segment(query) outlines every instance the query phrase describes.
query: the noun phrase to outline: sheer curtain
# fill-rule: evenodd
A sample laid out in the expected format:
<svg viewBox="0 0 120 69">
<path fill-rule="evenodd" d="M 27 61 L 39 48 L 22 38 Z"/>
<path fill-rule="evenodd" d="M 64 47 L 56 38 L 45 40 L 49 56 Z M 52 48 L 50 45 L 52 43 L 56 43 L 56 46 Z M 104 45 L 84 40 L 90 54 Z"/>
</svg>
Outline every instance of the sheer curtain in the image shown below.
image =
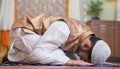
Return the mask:
<svg viewBox="0 0 120 69">
<path fill-rule="evenodd" d="M 80 1 L 82 0 L 70 0 L 69 7 L 70 5 L 69 10 L 69 16 L 78 20 L 82 20 L 80 18 Z"/>
<path fill-rule="evenodd" d="M 3 60 L 3 59 L 6 55 L 10 45 L 9 36 L 10 30 L 14 20 L 14 0 L 0 0 L 0 64 Z"/>
<path fill-rule="evenodd" d="M 14 0 L 1 0 L 1 6 L 0 15 L 1 13 L 0 17 L 1 21 L 0 19 L 1 26 L 0 24 L 0 30 L 10 30 L 11 26 L 14 21 L 14 14 L 13 16 L 14 12 Z"/>
<path fill-rule="evenodd" d="M 9 32 L 14 21 L 14 0 L 0 0 L 0 24 L 1 38 L 1 45 L 4 46 L 9 46 L 10 42 L 9 41 Z"/>
<path fill-rule="evenodd" d="M 69 14 L 69 16 L 78 20 L 79 20 L 84 23 L 85 21 L 85 13 L 86 15 L 85 10 L 86 5 L 85 7 L 86 3 L 85 4 L 86 0 L 70 0 Z"/>
</svg>

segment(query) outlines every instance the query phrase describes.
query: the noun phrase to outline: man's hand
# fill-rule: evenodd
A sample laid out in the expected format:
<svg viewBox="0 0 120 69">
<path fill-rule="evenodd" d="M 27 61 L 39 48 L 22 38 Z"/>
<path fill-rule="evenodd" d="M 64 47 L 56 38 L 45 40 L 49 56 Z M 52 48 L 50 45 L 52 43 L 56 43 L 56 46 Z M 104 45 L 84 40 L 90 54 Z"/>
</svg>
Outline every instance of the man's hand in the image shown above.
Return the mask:
<svg viewBox="0 0 120 69">
<path fill-rule="evenodd" d="M 70 59 L 66 64 L 70 64 L 83 65 L 93 65 L 90 63 L 79 60 L 74 60 Z"/>
</svg>

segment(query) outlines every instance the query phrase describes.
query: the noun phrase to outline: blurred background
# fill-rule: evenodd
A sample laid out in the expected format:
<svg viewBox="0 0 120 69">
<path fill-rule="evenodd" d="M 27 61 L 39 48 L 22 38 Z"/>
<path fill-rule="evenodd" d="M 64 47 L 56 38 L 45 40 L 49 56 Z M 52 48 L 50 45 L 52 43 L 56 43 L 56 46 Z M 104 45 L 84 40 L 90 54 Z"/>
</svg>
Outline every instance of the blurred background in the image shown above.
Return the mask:
<svg viewBox="0 0 120 69">
<path fill-rule="evenodd" d="M 81 21 L 82 23 L 86 23 L 92 29 L 96 35 L 102 38 L 107 42 L 108 42 L 112 50 L 112 54 L 110 60 L 110 61 L 115 60 L 120 61 L 120 42 L 119 44 L 120 38 L 120 25 L 119 27 L 120 23 L 120 0 L 0 0 L 0 62 L 2 62 L 10 47 L 10 41 L 9 37 L 10 31 L 11 28 L 13 23 L 17 20 L 25 16 L 25 15 L 29 15 L 31 18 L 36 16 L 42 13 L 46 13 L 53 14 L 70 17 L 74 18 Z M 115 58 L 116 59 L 111 59 L 111 58 Z"/>
</svg>

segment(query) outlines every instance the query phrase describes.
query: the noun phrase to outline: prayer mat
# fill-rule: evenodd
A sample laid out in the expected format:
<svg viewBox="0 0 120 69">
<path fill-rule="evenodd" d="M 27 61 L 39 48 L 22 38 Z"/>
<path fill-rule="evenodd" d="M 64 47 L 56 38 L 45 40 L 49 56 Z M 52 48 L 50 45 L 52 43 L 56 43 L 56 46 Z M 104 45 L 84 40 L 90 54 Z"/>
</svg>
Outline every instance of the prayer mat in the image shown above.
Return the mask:
<svg viewBox="0 0 120 69">
<path fill-rule="evenodd" d="M 8 64 L 0 63 L 0 66 L 25 66 L 29 65 L 36 66 L 75 66 L 88 67 L 120 67 L 120 65 L 116 64 L 95 64 L 87 65 L 83 65 L 69 64 L 49 64 L 51 63 L 47 64 L 42 64 L 38 63 L 34 64 L 22 63 L 10 63 Z"/>
</svg>

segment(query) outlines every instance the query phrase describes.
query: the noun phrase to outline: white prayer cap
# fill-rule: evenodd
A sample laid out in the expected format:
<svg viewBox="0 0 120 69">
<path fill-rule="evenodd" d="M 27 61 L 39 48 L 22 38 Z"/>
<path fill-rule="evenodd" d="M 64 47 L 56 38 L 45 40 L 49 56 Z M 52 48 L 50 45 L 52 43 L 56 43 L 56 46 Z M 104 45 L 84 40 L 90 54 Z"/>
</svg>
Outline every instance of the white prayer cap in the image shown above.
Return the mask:
<svg viewBox="0 0 120 69">
<path fill-rule="evenodd" d="M 95 44 L 92 50 L 91 57 L 91 61 L 92 63 L 96 63 L 101 64 L 105 62 L 111 54 L 111 51 L 108 44 L 104 41 L 102 40 L 98 40 Z"/>
</svg>

